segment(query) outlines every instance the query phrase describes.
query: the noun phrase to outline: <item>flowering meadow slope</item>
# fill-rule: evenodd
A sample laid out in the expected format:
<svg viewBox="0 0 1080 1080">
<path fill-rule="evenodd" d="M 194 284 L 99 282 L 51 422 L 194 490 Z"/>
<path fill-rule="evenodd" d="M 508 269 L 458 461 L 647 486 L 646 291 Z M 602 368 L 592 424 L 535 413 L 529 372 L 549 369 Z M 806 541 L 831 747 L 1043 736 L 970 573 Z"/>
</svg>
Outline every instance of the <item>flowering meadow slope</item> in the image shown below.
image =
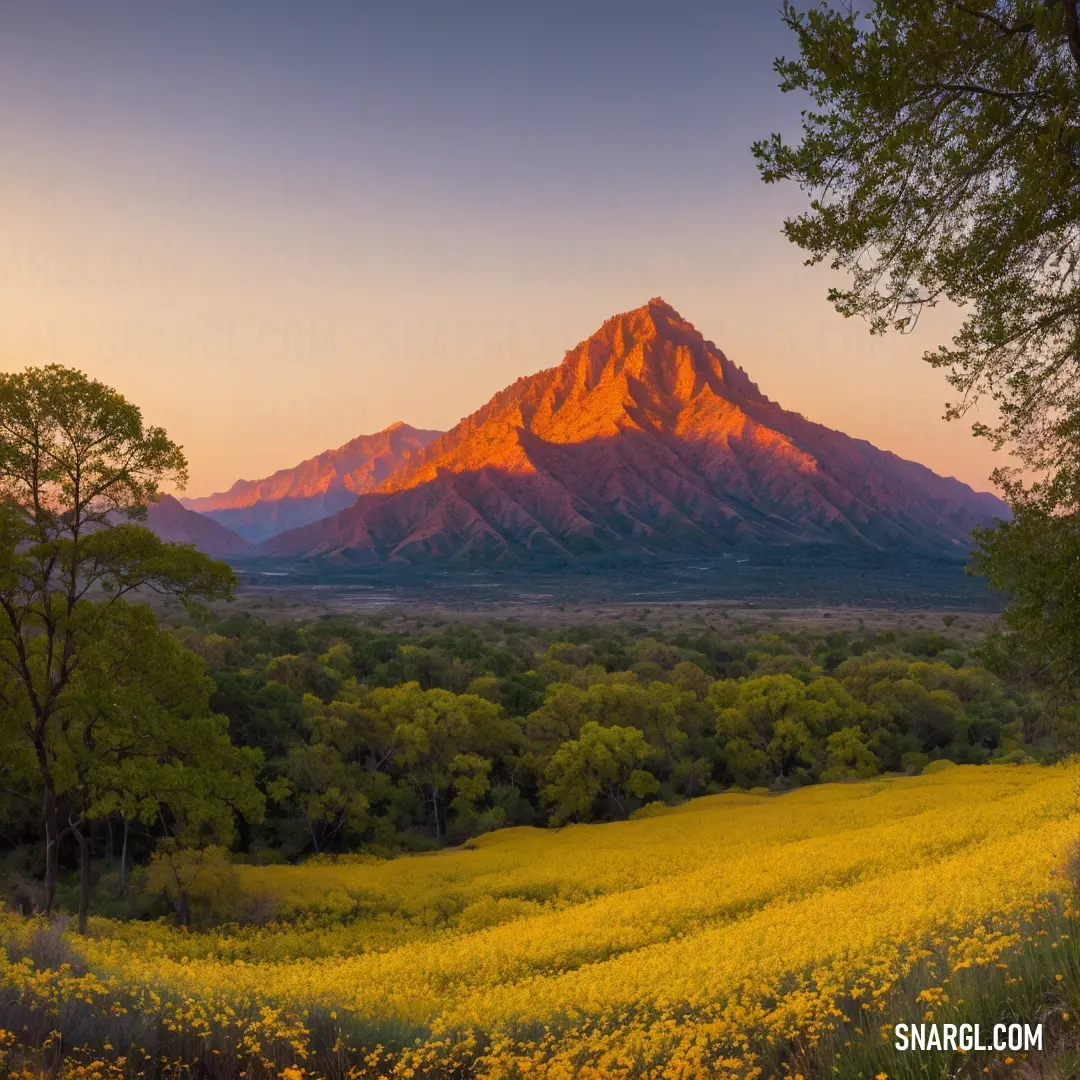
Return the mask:
<svg viewBox="0 0 1080 1080">
<path fill-rule="evenodd" d="M 0 1028 L 35 1007 L 36 1024 L 76 1028 L 103 1071 L 114 1054 L 166 1056 L 173 1076 L 197 1062 L 210 1062 L 190 1075 L 577 1077 L 793 1076 L 806 1055 L 864 1016 L 874 1033 L 915 979 L 925 982 L 923 1002 L 948 1001 L 945 979 L 980 968 L 996 971 L 1044 923 L 1064 850 L 1078 829 L 1075 767 L 988 766 L 951 768 L 933 775 L 810 787 L 779 797 L 733 794 L 707 797 L 625 823 L 568 827 L 559 831 L 508 829 L 483 836 L 465 849 L 388 861 L 300 867 L 244 867 L 244 888 L 276 896 L 282 920 L 272 926 L 185 933 L 165 925 L 95 921 L 91 941 L 71 941 L 87 971 L 46 974 L 28 958 L 0 962 Z M 80 1016 L 80 1010 L 114 1014 L 114 1034 Z M 32 932 L 9 915 L 9 934 Z"/>
</svg>

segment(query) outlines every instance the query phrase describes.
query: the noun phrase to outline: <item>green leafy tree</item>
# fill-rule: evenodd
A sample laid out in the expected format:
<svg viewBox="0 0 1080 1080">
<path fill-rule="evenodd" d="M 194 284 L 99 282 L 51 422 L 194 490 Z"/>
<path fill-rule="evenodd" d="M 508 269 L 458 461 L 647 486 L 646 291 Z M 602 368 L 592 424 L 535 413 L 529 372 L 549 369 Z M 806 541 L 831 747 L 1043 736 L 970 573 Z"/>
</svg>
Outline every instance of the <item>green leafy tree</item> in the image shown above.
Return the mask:
<svg viewBox="0 0 1080 1080">
<path fill-rule="evenodd" d="M 299 694 L 312 694 L 323 699 L 331 699 L 338 689 L 341 681 L 341 676 L 338 670 L 324 665 L 314 658 L 288 654 L 274 657 L 268 663 L 265 672 L 267 682 L 281 685 Z"/>
<path fill-rule="evenodd" d="M 0 700 L 14 736 L 32 752 L 41 788 L 45 843 L 45 908 L 50 911 L 54 899 L 61 834 L 59 772 L 64 754 L 64 732 L 77 696 L 85 693 L 77 676 L 113 617 L 113 607 L 121 598 L 144 588 L 189 599 L 227 596 L 235 582 L 231 570 L 188 547 L 167 543 L 132 521 L 144 516 L 164 480 L 185 481 L 185 457 L 162 429 L 145 426 L 139 409 L 116 392 L 76 371 L 53 365 L 0 376 L 0 673 Z"/>
<path fill-rule="evenodd" d="M 696 700 L 703 701 L 713 680 L 702 668 L 693 663 L 686 661 L 682 661 L 673 668 L 670 675 L 670 681 L 677 689 L 694 694 Z"/>
<path fill-rule="evenodd" d="M 777 721 L 773 729 L 773 735 L 767 746 L 766 751 L 779 777 L 789 776 L 799 767 L 812 768 L 815 762 L 815 747 L 813 738 L 809 729 L 803 721 L 790 717 L 784 717 Z"/>
<path fill-rule="evenodd" d="M 868 12 L 827 0 L 801 11 L 785 0 L 782 19 L 798 38 L 799 56 L 776 61 L 782 89 L 809 97 L 798 143 L 775 134 L 752 148 L 765 182 L 792 180 L 813 197 L 808 211 L 785 222 L 785 233 L 815 263 L 826 261 L 849 280 L 829 294 L 840 313 L 868 318 L 873 333 L 911 329 L 923 309 L 946 299 L 963 308 L 965 321 L 953 340 L 925 357 L 946 372 L 957 395 L 947 412 L 958 417 L 988 393 L 1000 410 L 1001 424 L 975 428 L 1015 447 L 1034 465 L 1054 465 L 1070 459 L 1080 411 L 1080 95 L 1077 91 L 1080 50 L 1076 0 L 877 0 Z"/>
<path fill-rule="evenodd" d="M 771 739 L 777 722 L 795 713 L 806 698 L 806 686 L 798 678 L 786 675 L 769 675 L 747 680 L 738 685 L 734 706 L 742 716 L 746 731 L 752 732 L 759 744 L 763 746 Z"/>
<path fill-rule="evenodd" d="M 676 761 L 671 771 L 671 783 L 676 791 L 688 797 L 692 797 L 705 791 L 712 779 L 713 773 L 713 763 L 710 759 L 702 757 L 694 758 L 687 756 Z"/>
<path fill-rule="evenodd" d="M 254 780 L 262 759 L 260 750 L 231 746 L 225 718 L 210 713 L 208 704 L 212 685 L 203 673 L 200 659 L 158 628 L 148 607 L 120 602 L 111 605 L 94 641 L 84 651 L 71 682 L 62 724 L 51 745 L 58 794 L 68 806 L 67 827 L 76 839 L 80 854 L 79 932 L 86 932 L 91 884 L 91 825 L 119 812 L 125 822 L 156 823 L 167 810 L 170 833 L 191 843 L 209 836 L 224 842 L 231 841 L 236 812 L 253 822 L 261 821 L 265 801 Z"/>
<path fill-rule="evenodd" d="M 337 747 L 324 741 L 294 745 L 288 752 L 283 770 L 291 788 L 290 806 L 303 823 L 315 853 L 319 854 L 338 840 L 346 830 L 361 834 L 367 823 L 370 802 L 361 789 L 362 775 L 358 766 L 347 763 Z"/>
<path fill-rule="evenodd" d="M 261 747 L 267 759 L 276 759 L 284 755 L 296 733 L 302 726 L 302 707 L 294 695 L 279 683 L 266 683 L 254 672 L 231 672 L 214 671 L 215 686 L 211 700 L 212 711 L 229 716 L 229 735 L 236 744 Z"/>
<path fill-rule="evenodd" d="M 526 731 L 531 740 L 538 745 L 552 749 L 567 740 L 577 738 L 583 722 L 584 689 L 566 682 L 556 681 L 546 687 L 544 703 L 527 718 Z"/>
<path fill-rule="evenodd" d="M 762 785 L 770 778 L 770 762 L 767 753 L 744 737 L 739 736 L 725 740 L 721 756 L 725 769 L 735 784 L 743 788 L 751 788 Z"/>
<path fill-rule="evenodd" d="M 765 749 L 774 737 L 778 723 L 785 720 L 800 724 L 805 730 L 808 722 L 816 729 L 826 725 L 828 715 L 835 710 L 835 703 L 830 703 L 825 680 L 815 682 L 813 696 L 805 683 L 789 674 L 762 676 L 738 682 L 727 680 L 713 684 L 706 700 L 715 712 L 715 727 L 718 735 L 725 739 L 740 738 L 761 749 Z"/>
<path fill-rule="evenodd" d="M 1025 490 L 1017 483 L 1011 487 L 1013 518 L 996 528 L 976 530 L 977 549 L 973 559 L 974 568 L 1009 597 L 1001 631 L 990 638 L 980 655 L 997 673 L 1021 685 L 1046 687 L 1057 704 L 1073 701 L 1080 686 L 1080 526 L 1080 476 L 1074 468 L 1060 472 L 1054 481 Z"/>
<path fill-rule="evenodd" d="M 401 750 L 399 727 L 409 721 L 417 698 L 413 693 L 394 688 L 366 689 L 348 680 L 339 691 L 342 696 L 326 703 L 311 693 L 302 699 L 303 725 L 309 730 L 309 744 L 292 745 L 283 764 L 284 773 L 294 792 L 287 808 L 304 823 L 310 844 L 321 850 L 328 843 L 341 846 L 347 834 L 379 837 L 383 846 L 393 846 L 394 819 L 407 815 L 407 805 L 413 801 L 414 784 L 402 783 L 394 756 Z"/>
<path fill-rule="evenodd" d="M 441 839 L 445 831 L 445 812 L 448 801 L 457 809 L 471 808 L 486 788 L 489 767 L 475 767 L 479 758 L 490 761 L 511 749 L 516 729 L 502 715 L 497 705 L 475 695 L 459 694 L 440 689 L 421 690 L 419 684 L 413 682 L 388 690 L 375 691 L 372 696 L 400 717 L 394 728 L 394 761 L 402 768 L 430 811 L 436 839 Z"/>
<path fill-rule="evenodd" d="M 621 817 L 626 817 L 631 809 L 630 799 L 642 800 L 659 790 L 659 783 L 653 774 L 644 768 L 657 754 L 639 729 L 614 725 L 605 727 L 595 721 L 587 721 L 582 727 L 578 738 L 560 744 L 547 766 L 544 798 L 553 806 L 551 819 L 554 824 L 562 824 L 574 818 L 589 820 L 597 798 L 605 798 L 614 806 Z"/>
<path fill-rule="evenodd" d="M 152 857 L 143 886 L 148 895 L 164 897 L 174 904 L 182 925 L 204 924 L 214 919 L 225 919 L 236 914 L 241 890 L 239 876 L 224 847 L 215 845 L 204 848 L 185 848 L 170 840 L 163 843 Z"/>
<path fill-rule="evenodd" d="M 826 741 L 826 766 L 821 776 L 822 781 L 835 781 L 849 779 L 862 779 L 877 775 L 880 771 L 880 761 L 867 745 L 866 736 L 858 726 L 849 726 L 831 734 Z"/>
<path fill-rule="evenodd" d="M 347 642 L 339 642 L 332 645 L 326 652 L 319 656 L 319 662 L 325 667 L 335 672 L 343 681 L 355 676 L 355 660 L 352 649 Z"/>
<path fill-rule="evenodd" d="M 451 762 L 450 770 L 453 777 L 454 796 L 449 806 L 460 829 L 474 827 L 478 820 L 478 805 L 491 791 L 490 776 L 495 762 L 476 753 L 459 753 Z M 505 814 L 497 807 L 493 815 L 489 815 L 487 829 L 504 822 Z"/>
<path fill-rule="evenodd" d="M 950 690 L 928 690 L 914 678 L 908 677 L 894 681 L 883 681 L 872 687 L 869 696 L 871 702 L 883 708 L 895 724 L 914 734 L 923 748 L 930 750 L 941 750 L 961 739 L 966 738 L 967 718 L 960 700 Z"/>
</svg>

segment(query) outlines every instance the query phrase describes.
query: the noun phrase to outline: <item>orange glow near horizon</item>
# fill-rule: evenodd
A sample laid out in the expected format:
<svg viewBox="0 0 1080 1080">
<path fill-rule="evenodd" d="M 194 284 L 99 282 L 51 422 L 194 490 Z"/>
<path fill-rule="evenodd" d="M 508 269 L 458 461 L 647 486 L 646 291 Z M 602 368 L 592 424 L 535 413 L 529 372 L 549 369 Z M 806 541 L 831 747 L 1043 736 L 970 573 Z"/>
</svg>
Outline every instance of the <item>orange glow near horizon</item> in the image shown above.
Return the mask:
<svg viewBox="0 0 1080 1080">
<path fill-rule="evenodd" d="M 712 243 L 689 247 L 676 267 L 643 257 L 621 267 L 602 244 L 589 263 L 606 268 L 587 280 L 578 259 L 544 254 L 525 259 L 517 282 L 501 280 L 495 260 L 481 250 L 441 280 L 428 277 L 411 290 L 408 264 L 380 276 L 361 259 L 328 258 L 318 270 L 241 244 L 224 256 L 208 235 L 155 235 L 141 255 L 106 234 L 77 229 L 75 221 L 47 220 L 29 192 L 20 212 L 4 215 L 7 249 L 18 256 L 8 264 L 0 306 L 0 368 L 57 362 L 80 368 L 120 390 L 183 445 L 190 461 L 189 495 L 225 490 L 237 479 L 257 479 L 400 420 L 419 428 L 448 429 L 516 379 L 555 364 L 608 317 L 661 294 L 780 405 L 986 491 L 988 475 L 1002 458 L 970 435 L 970 424 L 941 420 L 948 389 L 943 376 L 921 361 L 922 352 L 949 336 L 957 318 L 933 312 L 912 336 L 871 338 L 864 324 L 842 320 L 825 301 L 826 275 L 800 266 L 797 251 L 769 228 L 731 244 L 740 259 L 712 259 Z M 56 246 L 43 258 L 40 233 L 52 232 Z"/>
<path fill-rule="evenodd" d="M 0 13 L 0 98 L 10 106 L 0 153 L 0 233 L 4 238 L 0 314 L 0 370 L 54 362 L 79 368 L 120 390 L 186 449 L 193 496 L 266 475 L 395 422 L 446 430 L 516 379 L 555 365 L 607 318 L 661 295 L 782 406 L 985 490 L 998 458 L 961 423 L 942 422 L 949 387 L 919 357 L 952 334 L 956 312 L 932 312 L 911 337 L 870 338 L 864 323 L 844 321 L 825 301 L 829 274 L 802 266 L 802 254 L 781 236 L 781 220 L 804 205 L 798 191 L 762 185 L 749 152 L 750 140 L 791 124 L 799 103 L 777 93 L 771 59 L 791 46 L 774 10 L 758 4 L 684 6 L 674 34 L 671 14 L 649 5 L 622 21 L 584 4 L 539 21 L 523 10 L 410 19 L 329 2 L 317 18 L 291 5 L 147 7 L 106 0 L 91 7 L 7 6 Z"/>
</svg>

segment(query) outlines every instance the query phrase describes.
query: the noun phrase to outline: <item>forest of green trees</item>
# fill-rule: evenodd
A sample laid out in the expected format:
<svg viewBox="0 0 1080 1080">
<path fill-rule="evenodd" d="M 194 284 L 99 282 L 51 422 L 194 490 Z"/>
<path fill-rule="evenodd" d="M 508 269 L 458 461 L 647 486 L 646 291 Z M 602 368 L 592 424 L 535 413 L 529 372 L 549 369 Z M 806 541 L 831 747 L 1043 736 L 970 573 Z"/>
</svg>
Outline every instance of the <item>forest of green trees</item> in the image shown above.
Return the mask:
<svg viewBox="0 0 1080 1080">
<path fill-rule="evenodd" d="M 469 621 L 397 610 L 392 626 L 379 617 L 259 618 L 249 608 L 229 614 L 237 583 L 232 568 L 182 544 L 167 543 L 138 523 L 165 483 L 183 484 L 187 466 L 181 450 L 121 395 L 75 370 L 53 366 L 0 377 L 0 901 L 22 910 L 76 909 L 83 931 L 92 910 L 138 915 L 149 894 L 172 901 L 184 922 L 190 916 L 185 875 L 207 871 L 206 859 L 275 862 L 358 854 L 370 858 L 455 844 L 501 826 L 553 826 L 618 818 L 706 793 L 735 789 L 781 791 L 805 784 L 920 771 L 938 761 L 969 763 L 1051 760 L 1075 749 L 1072 636 L 1058 599 L 1071 575 L 1029 569 L 1051 566 L 1012 524 L 982 532 L 975 566 L 1013 597 L 1003 621 L 984 635 L 957 613 L 905 628 L 834 630 L 693 615 L 663 631 L 645 612 L 614 623 L 539 626 L 508 618 Z"/>
<path fill-rule="evenodd" d="M 942 626 L 904 631 L 777 629 L 771 632 L 733 620 L 714 628 L 662 633 L 642 622 L 541 629 L 513 619 L 469 623 L 417 617 L 391 632 L 378 617 L 325 617 L 305 622 L 204 614 L 163 634 L 185 665 L 183 706 L 190 718 L 203 717 L 191 730 L 215 759 L 206 783 L 232 785 L 226 813 L 206 811 L 189 839 L 223 842 L 244 859 L 265 863 L 360 852 L 380 856 L 456 843 L 509 824 L 545 826 L 625 817 L 647 805 L 736 788 L 781 791 L 807 783 L 863 778 L 883 772 L 917 772 L 936 759 L 972 763 L 1047 760 L 1072 749 L 1070 717 L 1035 693 L 1001 681 Z M 118 776 L 114 796 L 85 826 L 94 867 L 94 905 L 109 908 L 127 887 L 130 870 L 175 838 L 174 815 L 191 817 L 192 796 L 172 810 L 166 797 L 130 798 Z M 42 905 L 40 794 L 30 767 L 12 772 L 25 786 L 5 789 L 1 806 L 8 901 L 25 908 Z M 72 905 L 78 844 L 62 847 L 61 897 Z M 79 803 L 77 787 L 65 796 L 65 805 Z"/>
</svg>

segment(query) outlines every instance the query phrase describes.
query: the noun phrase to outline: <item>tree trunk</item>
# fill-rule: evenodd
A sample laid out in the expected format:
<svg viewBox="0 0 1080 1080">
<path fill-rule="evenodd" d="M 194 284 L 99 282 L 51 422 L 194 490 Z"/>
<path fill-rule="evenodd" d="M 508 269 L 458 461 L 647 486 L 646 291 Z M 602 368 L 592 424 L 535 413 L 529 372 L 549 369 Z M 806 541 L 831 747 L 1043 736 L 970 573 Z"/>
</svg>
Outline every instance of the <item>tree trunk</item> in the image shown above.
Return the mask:
<svg viewBox="0 0 1080 1080">
<path fill-rule="evenodd" d="M 1064 4 L 1066 35 L 1071 53 L 1076 64 L 1080 67 L 1080 16 L 1077 9 L 1077 0 L 1064 0 Z"/>
<path fill-rule="evenodd" d="M 50 775 L 44 776 L 45 790 L 43 812 L 46 840 L 44 889 L 45 889 L 44 907 L 46 916 L 51 914 L 55 898 L 55 891 L 58 873 L 58 865 L 60 834 L 58 819 L 58 809 L 55 788 Z"/>
<path fill-rule="evenodd" d="M 121 893 L 126 892 L 127 882 L 127 864 L 128 834 L 129 824 L 126 815 L 123 819 L 123 835 L 121 851 L 119 875 L 119 881 Z"/>
<path fill-rule="evenodd" d="M 90 839 L 89 834 L 83 830 L 85 824 L 81 823 L 74 830 L 80 848 L 80 880 L 78 926 L 78 933 L 84 936 L 87 932 L 87 922 L 90 898 L 92 869 Z"/>
<path fill-rule="evenodd" d="M 619 814 L 622 819 L 626 819 L 628 815 L 625 804 L 625 796 L 620 797 L 619 789 L 613 786 L 600 789 L 615 805 Z"/>
<path fill-rule="evenodd" d="M 436 835 L 436 840 L 441 840 L 442 836 L 442 827 L 439 809 L 438 788 L 432 787 L 432 804 L 435 823 Z"/>
</svg>

